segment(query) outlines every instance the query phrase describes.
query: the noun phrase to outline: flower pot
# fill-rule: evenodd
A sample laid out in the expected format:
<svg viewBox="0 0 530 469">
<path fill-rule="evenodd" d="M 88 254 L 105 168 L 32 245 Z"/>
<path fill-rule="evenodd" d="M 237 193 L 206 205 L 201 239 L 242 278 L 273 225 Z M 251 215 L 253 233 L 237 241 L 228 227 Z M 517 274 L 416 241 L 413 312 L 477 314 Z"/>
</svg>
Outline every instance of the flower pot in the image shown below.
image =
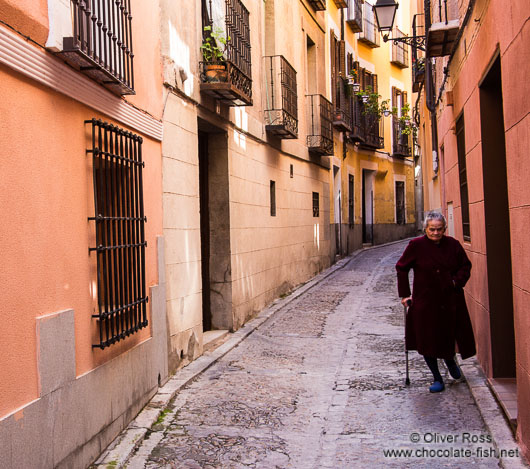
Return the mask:
<svg viewBox="0 0 530 469">
<path fill-rule="evenodd" d="M 209 83 L 223 82 L 227 82 L 228 77 L 228 73 L 225 64 L 205 64 L 205 81 Z"/>
</svg>

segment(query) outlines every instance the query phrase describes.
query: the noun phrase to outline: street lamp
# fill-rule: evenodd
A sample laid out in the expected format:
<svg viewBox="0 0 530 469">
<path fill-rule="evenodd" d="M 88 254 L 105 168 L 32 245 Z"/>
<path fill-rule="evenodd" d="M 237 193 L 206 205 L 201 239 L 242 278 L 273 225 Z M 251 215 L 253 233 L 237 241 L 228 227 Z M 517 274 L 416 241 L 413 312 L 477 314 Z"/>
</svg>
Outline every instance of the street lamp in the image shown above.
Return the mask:
<svg viewBox="0 0 530 469">
<path fill-rule="evenodd" d="M 425 36 L 400 37 L 396 38 L 389 38 L 388 33 L 392 31 L 395 18 L 396 11 L 399 5 L 393 0 L 377 0 L 376 4 L 373 7 L 374 12 L 378 28 L 379 31 L 383 33 L 383 38 L 384 42 L 390 41 L 403 43 L 415 47 L 420 50 L 425 51 Z"/>
<path fill-rule="evenodd" d="M 399 5 L 393 0 L 377 0 L 376 4 L 373 7 L 374 12 L 376 19 L 379 31 L 381 32 L 388 31 L 392 31 L 395 18 L 396 11 Z"/>
</svg>

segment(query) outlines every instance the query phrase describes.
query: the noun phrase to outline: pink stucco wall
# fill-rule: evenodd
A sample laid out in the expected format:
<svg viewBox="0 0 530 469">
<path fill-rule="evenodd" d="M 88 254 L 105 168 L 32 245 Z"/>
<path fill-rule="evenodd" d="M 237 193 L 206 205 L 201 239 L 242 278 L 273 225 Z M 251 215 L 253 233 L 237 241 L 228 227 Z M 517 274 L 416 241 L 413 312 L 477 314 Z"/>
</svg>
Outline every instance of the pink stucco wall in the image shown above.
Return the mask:
<svg viewBox="0 0 530 469">
<path fill-rule="evenodd" d="M 512 260 L 518 401 L 518 439 L 526 458 L 530 457 L 530 278 L 530 249 L 528 243 L 528 226 L 530 222 L 530 189 L 528 182 L 530 163 L 528 156 L 530 125 L 530 96 L 526 78 L 530 73 L 530 12 L 527 0 L 519 0 L 507 3 L 499 0 L 493 0 L 482 18 L 479 32 L 472 47 L 468 38 L 468 54 L 458 75 L 453 85 L 454 107 L 445 107 L 439 121 L 440 145 L 444 145 L 446 199 L 443 204 L 453 201 L 455 205 L 455 222 L 456 236 L 462 241 L 461 209 L 456 144 L 454 129 L 456 119 L 464 110 L 465 122 L 466 156 L 470 212 L 471 242 L 464 245 L 473 264 L 472 277 L 466 289 L 466 296 L 474 327 L 478 348 L 478 357 L 486 373 L 491 376 L 491 350 L 487 280 L 486 252 L 480 118 L 479 83 L 498 48 L 501 60 L 509 206 Z"/>
<path fill-rule="evenodd" d="M 86 219 L 93 214 L 92 173 L 89 156 L 85 152 L 89 144 L 89 128 L 83 122 L 94 117 L 128 128 L 95 110 L 21 75 L 4 65 L 0 65 L 1 98 L 0 103 L 0 205 L 2 209 L 2 227 L 0 231 L 0 282 L 4 291 L 2 303 L 2 325 L 0 345 L 0 418 L 39 397 L 38 384 L 36 317 L 71 308 L 75 314 L 76 373 L 79 377 L 150 337 L 150 327 L 103 351 L 91 348 L 98 333 L 96 322 L 91 316 L 95 307 L 92 286 L 95 280 L 94 261 L 88 250 L 93 244 L 93 225 Z M 137 95 L 127 99 L 156 118 L 162 114 L 162 83 L 159 56 L 158 8 L 148 8 L 147 2 L 133 0 L 135 63 L 135 87 Z M 145 210 L 148 220 L 146 227 L 146 287 L 158 284 L 156 245 L 156 236 L 162 233 L 161 171 L 161 143 L 144 136 L 143 141 Z M 0 0 L 0 18 L 9 25 L 43 45 L 47 37 L 47 1 Z"/>
</svg>

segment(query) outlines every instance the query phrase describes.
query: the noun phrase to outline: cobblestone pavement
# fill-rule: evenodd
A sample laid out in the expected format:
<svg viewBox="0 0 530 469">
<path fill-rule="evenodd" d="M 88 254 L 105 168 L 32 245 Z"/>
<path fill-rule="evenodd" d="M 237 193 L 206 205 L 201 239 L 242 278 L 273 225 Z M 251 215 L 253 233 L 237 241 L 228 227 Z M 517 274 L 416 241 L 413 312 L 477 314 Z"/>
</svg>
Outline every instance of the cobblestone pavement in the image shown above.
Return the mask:
<svg viewBox="0 0 530 469">
<path fill-rule="evenodd" d="M 494 448 L 487 430 L 465 382 L 454 382 L 445 371 L 446 390 L 438 394 L 429 394 L 430 377 L 420 355 L 410 352 L 411 386 L 405 386 L 405 357 L 403 349 L 403 309 L 397 297 L 394 266 L 405 246 L 403 242 L 361 252 L 345 266 L 279 311 L 241 343 L 179 392 L 127 465 L 128 468 L 388 468 L 499 467 L 499 460 L 489 452 Z M 386 450 L 413 450 L 411 457 L 384 454 Z"/>
</svg>

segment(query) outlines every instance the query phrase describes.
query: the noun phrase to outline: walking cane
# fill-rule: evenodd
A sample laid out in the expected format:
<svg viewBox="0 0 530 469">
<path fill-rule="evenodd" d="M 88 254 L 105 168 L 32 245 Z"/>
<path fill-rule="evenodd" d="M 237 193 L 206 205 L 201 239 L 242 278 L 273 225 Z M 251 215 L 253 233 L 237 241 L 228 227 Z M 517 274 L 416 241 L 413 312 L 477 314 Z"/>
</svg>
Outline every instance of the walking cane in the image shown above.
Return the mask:
<svg viewBox="0 0 530 469">
<path fill-rule="evenodd" d="M 406 332 L 405 333 L 405 345 L 406 365 L 406 378 L 405 383 L 407 386 L 410 385 L 409 373 L 409 369 L 408 350 L 406 344 Z M 407 311 L 410 306 L 412 302 L 409 298 L 404 306 L 404 315 L 405 331 L 406 331 L 406 327 Z"/>
</svg>

